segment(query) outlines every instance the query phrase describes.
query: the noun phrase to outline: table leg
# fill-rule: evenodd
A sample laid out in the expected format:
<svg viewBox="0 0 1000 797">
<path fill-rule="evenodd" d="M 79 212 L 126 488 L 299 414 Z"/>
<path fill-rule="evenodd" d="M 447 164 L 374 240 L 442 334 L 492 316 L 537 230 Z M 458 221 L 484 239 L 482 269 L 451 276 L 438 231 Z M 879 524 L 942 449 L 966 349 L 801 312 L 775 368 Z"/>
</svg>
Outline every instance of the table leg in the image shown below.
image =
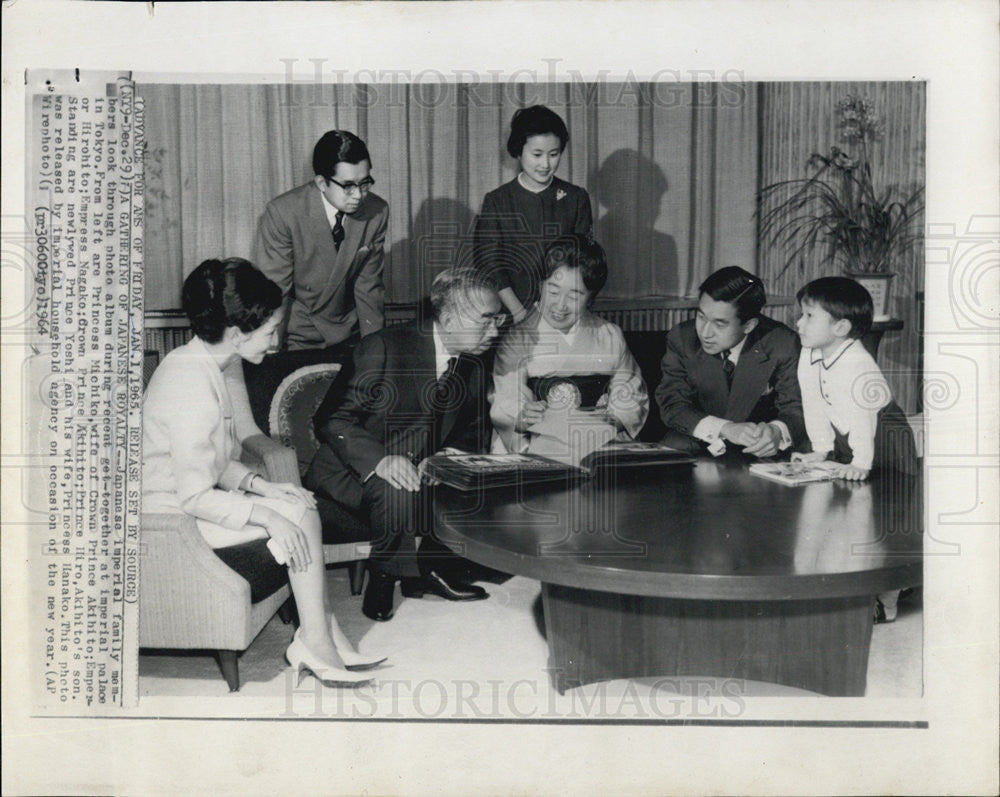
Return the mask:
<svg viewBox="0 0 1000 797">
<path fill-rule="evenodd" d="M 596 681 L 637 677 L 695 675 L 764 681 L 801 688 L 832 696 L 864 696 L 868 657 L 872 628 L 872 596 L 813 600 L 781 601 L 715 601 L 672 599 L 624 595 L 543 584 L 543 606 L 554 686 L 560 691 Z"/>
</svg>

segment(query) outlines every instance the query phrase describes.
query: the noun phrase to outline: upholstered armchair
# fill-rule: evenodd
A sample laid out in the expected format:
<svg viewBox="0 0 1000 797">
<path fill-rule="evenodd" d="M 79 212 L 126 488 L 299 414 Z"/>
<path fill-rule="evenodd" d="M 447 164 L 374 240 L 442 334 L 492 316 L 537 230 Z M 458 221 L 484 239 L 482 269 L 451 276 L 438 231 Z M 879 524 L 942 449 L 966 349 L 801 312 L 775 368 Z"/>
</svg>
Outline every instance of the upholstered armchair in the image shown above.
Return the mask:
<svg viewBox="0 0 1000 797">
<path fill-rule="evenodd" d="M 319 446 L 313 427 L 312 418 L 340 370 L 340 365 L 332 363 L 306 366 L 297 369 L 281 382 L 272 399 L 268 421 L 273 439 L 288 450 L 294 452 L 298 467 L 293 477 L 296 481 L 306 473 Z M 324 559 L 327 564 L 350 562 L 350 580 L 352 594 L 360 594 L 363 584 L 364 566 L 370 552 L 370 530 L 364 517 L 322 497 L 317 497 L 318 508 L 323 527 L 324 543 Z"/>
</svg>

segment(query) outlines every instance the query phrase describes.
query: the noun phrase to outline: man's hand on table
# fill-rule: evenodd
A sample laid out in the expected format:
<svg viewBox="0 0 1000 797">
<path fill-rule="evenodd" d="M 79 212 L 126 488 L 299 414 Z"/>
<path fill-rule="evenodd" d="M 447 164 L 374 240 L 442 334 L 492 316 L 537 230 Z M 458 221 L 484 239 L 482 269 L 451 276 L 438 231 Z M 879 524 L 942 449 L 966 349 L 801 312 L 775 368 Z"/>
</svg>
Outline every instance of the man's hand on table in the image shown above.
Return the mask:
<svg viewBox="0 0 1000 797">
<path fill-rule="evenodd" d="M 759 442 L 760 436 L 758 424 L 729 422 L 720 429 L 719 436 L 726 441 L 747 448 Z"/>
<path fill-rule="evenodd" d="M 753 456 L 761 458 L 769 457 L 774 455 L 779 451 L 782 437 L 780 429 L 773 425 L 766 423 L 756 424 L 757 430 L 757 440 L 744 448 L 744 453 Z"/>
<path fill-rule="evenodd" d="M 429 457 L 422 460 L 417 467 L 417 472 L 422 483 L 432 486 L 439 484 L 440 480 L 432 476 L 427 473 L 427 466 Z M 438 455 L 451 455 L 468 453 L 453 447 L 446 447 L 435 453 Z"/>
<path fill-rule="evenodd" d="M 375 474 L 397 489 L 403 489 L 413 492 L 419 491 L 421 478 L 418 470 L 407 457 L 399 455 L 388 455 L 382 458 L 375 468 Z"/>
</svg>

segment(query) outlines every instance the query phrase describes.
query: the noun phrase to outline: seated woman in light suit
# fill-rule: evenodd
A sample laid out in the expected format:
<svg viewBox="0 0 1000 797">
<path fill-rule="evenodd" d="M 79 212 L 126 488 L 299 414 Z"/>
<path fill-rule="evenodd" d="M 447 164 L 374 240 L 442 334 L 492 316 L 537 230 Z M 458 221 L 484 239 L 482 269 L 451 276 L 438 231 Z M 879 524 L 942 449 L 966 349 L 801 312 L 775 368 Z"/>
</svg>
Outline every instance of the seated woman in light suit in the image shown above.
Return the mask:
<svg viewBox="0 0 1000 797">
<path fill-rule="evenodd" d="M 500 442 L 493 450 L 535 453 L 578 460 L 610 439 L 630 440 L 641 430 L 649 409 L 648 395 L 639 369 L 626 344 L 620 327 L 591 313 L 589 307 L 608 278 L 604 249 L 587 235 L 571 233 L 557 238 L 544 253 L 544 279 L 538 306 L 506 335 L 499 348 L 494 369 L 495 393 L 490 415 Z"/>
<path fill-rule="evenodd" d="M 169 353 L 154 373 L 143 401 L 143 512 L 181 512 L 193 515 L 204 538 L 224 562 L 266 594 L 250 596 L 259 601 L 281 586 L 287 576 L 298 607 L 301 624 L 285 656 L 299 674 L 306 668 L 323 681 L 353 683 L 369 680 L 369 676 L 346 669 L 371 667 L 379 661 L 360 656 L 343 634 L 327 604 L 320 524 L 312 494 L 295 484 L 269 482 L 239 462 L 240 447 L 234 423 L 233 402 L 226 381 L 240 378 L 241 359 L 257 364 L 277 343 L 281 320 L 281 293 L 279 287 L 244 259 L 221 260 L 206 260 L 191 273 L 183 285 L 182 303 L 196 337 Z"/>
</svg>

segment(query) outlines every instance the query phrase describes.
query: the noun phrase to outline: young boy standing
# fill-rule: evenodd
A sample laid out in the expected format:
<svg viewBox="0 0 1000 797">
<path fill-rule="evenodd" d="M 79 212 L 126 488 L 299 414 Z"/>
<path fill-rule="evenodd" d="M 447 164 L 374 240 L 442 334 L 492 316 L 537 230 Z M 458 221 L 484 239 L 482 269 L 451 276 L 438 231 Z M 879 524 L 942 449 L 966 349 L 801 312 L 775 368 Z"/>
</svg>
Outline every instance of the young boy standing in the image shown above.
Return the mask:
<svg viewBox="0 0 1000 797">
<path fill-rule="evenodd" d="M 832 458 L 843 466 L 836 473 L 842 479 L 865 480 L 873 468 L 892 469 L 912 474 L 917 472 L 915 449 L 909 427 L 874 359 L 863 346 L 860 339 L 871 329 L 873 311 L 871 295 L 856 281 L 842 277 L 825 277 L 810 282 L 797 293 L 802 313 L 796 325 L 802 346 L 797 372 L 807 433 L 812 446 L 812 453 L 793 455 L 796 461 L 818 461 Z"/>
<path fill-rule="evenodd" d="M 841 464 L 835 474 L 841 478 L 863 481 L 874 468 L 895 470 L 911 474 L 917 473 L 916 453 L 911 431 L 874 359 L 863 346 L 860 339 L 871 329 L 873 310 L 871 296 L 863 286 L 851 279 L 840 277 L 824 277 L 810 282 L 796 294 L 803 313 L 796 325 L 802 346 L 797 372 L 807 433 L 813 449 L 811 453 L 792 454 L 793 461 L 821 461 L 833 454 L 833 459 Z M 878 595 L 875 611 L 875 622 L 891 622 L 896 618 L 898 594 L 896 590 Z"/>
</svg>

